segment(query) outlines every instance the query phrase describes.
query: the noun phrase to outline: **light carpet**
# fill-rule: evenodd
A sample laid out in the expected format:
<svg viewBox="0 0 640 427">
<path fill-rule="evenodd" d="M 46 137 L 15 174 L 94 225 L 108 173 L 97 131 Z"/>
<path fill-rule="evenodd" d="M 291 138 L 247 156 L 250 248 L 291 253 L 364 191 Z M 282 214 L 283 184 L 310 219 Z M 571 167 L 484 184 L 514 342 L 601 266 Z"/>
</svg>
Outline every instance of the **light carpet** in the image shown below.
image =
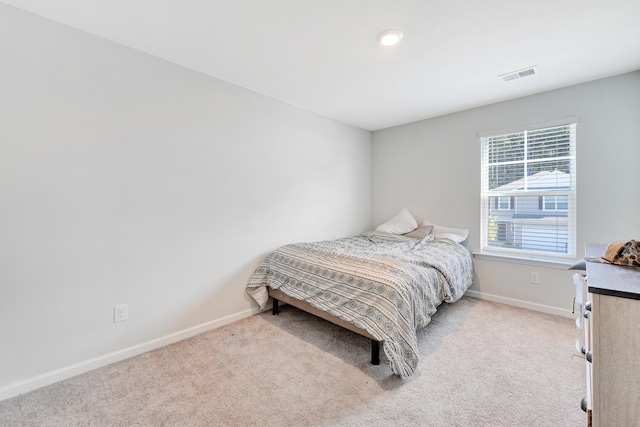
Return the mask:
<svg viewBox="0 0 640 427">
<path fill-rule="evenodd" d="M 283 306 L 278 317 L 265 312 L 179 342 L 4 401 L 0 402 L 0 426 L 331 426 L 582 426 L 587 418 L 578 406 L 585 393 L 585 361 L 575 349 L 575 324 L 569 319 L 467 297 L 455 303 L 441 305 L 429 325 L 419 331 L 420 362 L 416 375 L 403 379 L 392 374 L 384 353 L 380 366 L 370 365 L 370 340 L 289 306 Z"/>
</svg>

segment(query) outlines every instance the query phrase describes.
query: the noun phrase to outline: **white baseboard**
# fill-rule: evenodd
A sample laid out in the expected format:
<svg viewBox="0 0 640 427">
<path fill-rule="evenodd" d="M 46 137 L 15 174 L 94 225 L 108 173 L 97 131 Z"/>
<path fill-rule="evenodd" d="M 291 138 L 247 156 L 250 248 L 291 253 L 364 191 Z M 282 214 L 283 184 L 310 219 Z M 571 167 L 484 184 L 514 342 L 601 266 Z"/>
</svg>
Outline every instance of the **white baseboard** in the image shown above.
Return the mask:
<svg viewBox="0 0 640 427">
<path fill-rule="evenodd" d="M 557 315 L 562 317 L 573 318 L 576 316 L 570 310 L 531 302 L 485 293 L 473 290 L 467 290 L 465 295 L 475 298 L 515 306 L 549 314 Z"/>
<path fill-rule="evenodd" d="M 72 377 L 164 346 L 174 343 L 210 330 L 218 328 L 260 312 L 256 307 L 198 325 L 155 339 L 78 363 L 39 375 L 7 386 L 0 389 L 0 400 L 4 400 Z M 575 317 L 570 310 L 494 295 L 468 289 L 465 295 L 472 297 L 519 307 L 569 318 Z"/>
<path fill-rule="evenodd" d="M 177 342 L 201 333 L 224 326 L 257 313 L 259 309 L 253 308 L 201 324 L 155 339 L 94 358 L 69 366 L 58 369 L 21 381 L 14 383 L 0 389 L 0 400 L 4 400 L 72 377 L 161 347 Z"/>
</svg>

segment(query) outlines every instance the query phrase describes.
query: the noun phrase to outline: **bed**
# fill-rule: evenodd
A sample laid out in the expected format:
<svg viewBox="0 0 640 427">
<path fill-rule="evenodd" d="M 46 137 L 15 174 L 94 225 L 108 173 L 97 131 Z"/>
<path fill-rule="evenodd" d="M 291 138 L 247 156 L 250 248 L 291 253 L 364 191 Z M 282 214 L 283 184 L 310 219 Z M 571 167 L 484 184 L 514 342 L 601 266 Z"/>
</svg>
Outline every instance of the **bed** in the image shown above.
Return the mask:
<svg viewBox="0 0 640 427">
<path fill-rule="evenodd" d="M 401 376 L 411 376 L 415 371 L 419 361 L 416 331 L 429 323 L 438 306 L 443 302 L 452 303 L 460 299 L 472 282 L 472 262 L 470 253 L 465 247 L 449 238 L 434 238 L 433 233 L 420 238 L 380 231 L 367 231 L 361 235 L 322 242 L 288 244 L 270 253 L 258 267 L 247 284 L 247 291 L 264 311 L 270 296 L 274 302 L 274 315 L 278 309 L 278 301 L 283 301 L 372 339 L 372 362 L 376 364 L 376 353 L 381 345 L 394 373 Z"/>
</svg>

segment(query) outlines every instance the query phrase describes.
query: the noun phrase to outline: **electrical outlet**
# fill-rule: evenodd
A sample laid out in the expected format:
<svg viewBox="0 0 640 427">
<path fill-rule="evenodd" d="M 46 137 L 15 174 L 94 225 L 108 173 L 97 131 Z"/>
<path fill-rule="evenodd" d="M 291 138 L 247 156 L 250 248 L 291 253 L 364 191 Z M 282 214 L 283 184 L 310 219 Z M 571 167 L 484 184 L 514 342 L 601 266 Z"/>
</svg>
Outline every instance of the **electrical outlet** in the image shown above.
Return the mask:
<svg viewBox="0 0 640 427">
<path fill-rule="evenodd" d="M 125 321 L 127 320 L 128 316 L 128 309 L 127 304 L 123 304 L 114 307 L 114 323 Z"/>
<path fill-rule="evenodd" d="M 535 284 L 540 284 L 540 274 L 537 272 L 531 272 L 530 275 L 530 283 Z"/>
</svg>

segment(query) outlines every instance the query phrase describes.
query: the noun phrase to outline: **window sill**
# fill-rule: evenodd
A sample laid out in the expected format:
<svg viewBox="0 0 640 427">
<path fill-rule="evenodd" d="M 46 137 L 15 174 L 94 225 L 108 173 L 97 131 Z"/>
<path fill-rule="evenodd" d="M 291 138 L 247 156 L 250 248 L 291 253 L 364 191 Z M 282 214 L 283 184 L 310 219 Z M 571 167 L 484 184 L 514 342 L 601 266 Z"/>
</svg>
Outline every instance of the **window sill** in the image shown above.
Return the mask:
<svg viewBox="0 0 640 427">
<path fill-rule="evenodd" d="M 577 261 L 569 260 L 564 260 L 545 258 L 539 258 L 511 255 L 481 252 L 473 252 L 473 257 L 477 259 L 493 261 L 530 265 L 542 267 L 566 270 L 573 265 Z"/>
</svg>

